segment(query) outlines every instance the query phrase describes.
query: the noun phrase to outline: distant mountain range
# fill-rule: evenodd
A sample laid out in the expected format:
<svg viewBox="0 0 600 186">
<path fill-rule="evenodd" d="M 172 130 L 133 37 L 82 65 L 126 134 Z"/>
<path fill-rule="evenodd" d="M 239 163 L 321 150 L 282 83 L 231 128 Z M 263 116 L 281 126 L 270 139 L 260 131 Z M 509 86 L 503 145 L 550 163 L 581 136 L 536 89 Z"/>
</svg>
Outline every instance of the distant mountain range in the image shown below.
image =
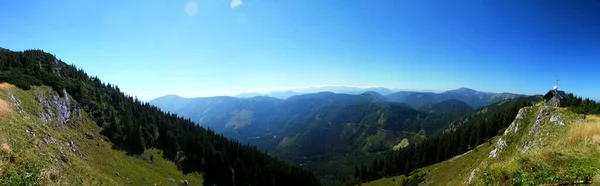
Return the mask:
<svg viewBox="0 0 600 186">
<path fill-rule="evenodd" d="M 150 101 L 150 103 L 166 111 L 187 117 L 203 126 L 208 127 L 220 133 L 234 132 L 239 134 L 241 132 L 261 134 L 269 131 L 273 128 L 281 128 L 281 121 L 274 121 L 273 117 L 285 120 L 309 113 L 321 107 L 328 106 L 366 105 L 373 104 L 388 104 L 402 105 L 411 109 L 432 113 L 446 113 L 470 111 L 488 105 L 505 100 L 523 96 L 510 93 L 491 93 L 478 91 L 466 88 L 446 91 L 441 93 L 406 91 L 399 91 L 385 96 L 378 92 L 386 92 L 386 88 L 375 88 L 358 94 L 345 94 L 329 92 L 323 92 L 293 95 L 286 99 L 280 99 L 268 96 L 257 96 L 246 98 L 241 98 L 225 96 L 194 98 L 184 98 L 174 95 L 167 95 Z M 358 88 L 343 87 L 337 90 L 358 91 Z"/>
<path fill-rule="evenodd" d="M 423 92 L 405 91 L 401 91 L 385 96 L 389 101 L 394 102 L 398 102 L 405 103 L 415 108 L 419 108 L 428 105 L 441 102 L 447 100 L 453 99 L 462 101 L 466 103 L 470 106 L 476 109 L 481 107 L 495 103 L 504 100 L 524 96 L 524 95 L 515 94 L 511 93 L 493 93 L 478 91 L 466 88 L 458 88 L 460 89 L 446 91 L 441 93 Z"/>
<path fill-rule="evenodd" d="M 411 142 L 417 142 L 423 139 L 429 134 L 438 132 L 453 124 L 472 113 L 479 108 L 502 101 L 523 96 L 518 94 L 504 93 L 487 93 L 464 88 L 439 93 L 406 91 L 401 91 L 385 95 L 380 93 L 383 89 L 363 91 L 359 93 L 349 94 L 329 92 L 322 92 L 292 95 L 286 99 L 280 99 L 268 96 L 257 96 L 245 98 L 229 97 L 225 96 L 198 98 L 183 98 L 173 95 L 164 96 L 149 102 L 165 111 L 186 117 L 229 138 L 257 146 L 284 160 L 299 163 L 307 161 L 313 163 L 323 161 L 346 154 L 354 154 L 358 156 L 390 150 L 402 140 L 406 139 Z M 316 163 L 312 170 L 325 171 L 322 163 Z"/>
<path fill-rule="evenodd" d="M 361 94 L 365 92 L 376 92 L 382 95 L 388 95 L 398 91 L 402 91 L 402 89 L 396 89 L 381 87 L 362 87 L 340 86 L 325 86 L 321 87 L 316 87 L 293 89 L 281 91 L 276 91 L 268 93 L 244 93 L 233 96 L 232 97 L 244 98 L 248 98 L 258 96 L 267 96 L 276 98 L 281 99 L 286 99 L 293 96 L 298 95 L 310 93 L 326 92 L 330 92 L 342 94 L 349 94 L 356 95 Z"/>
</svg>

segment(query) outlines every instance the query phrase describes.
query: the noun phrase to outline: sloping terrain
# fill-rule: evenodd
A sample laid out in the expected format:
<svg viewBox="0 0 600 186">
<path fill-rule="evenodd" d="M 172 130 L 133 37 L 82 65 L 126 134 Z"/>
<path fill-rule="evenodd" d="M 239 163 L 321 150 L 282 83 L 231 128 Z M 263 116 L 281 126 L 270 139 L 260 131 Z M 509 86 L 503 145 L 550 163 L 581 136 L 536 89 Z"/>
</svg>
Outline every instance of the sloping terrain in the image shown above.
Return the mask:
<svg viewBox="0 0 600 186">
<path fill-rule="evenodd" d="M 584 120 L 582 115 L 575 114 L 565 108 L 547 107 L 540 104 L 535 106 L 522 108 L 513 122 L 502 134 L 468 152 L 437 164 L 420 169 L 407 177 L 403 175 L 369 182 L 363 185 L 379 185 L 402 184 L 410 181 L 425 185 L 526 185 L 559 184 L 568 185 L 580 183 L 596 185 L 600 183 L 600 121 L 600 117 L 594 115 L 588 116 Z"/>
<path fill-rule="evenodd" d="M 155 184 L 164 185 L 202 185 L 202 176 L 197 173 L 184 175 L 175 164 L 162 158 L 162 151 L 154 149 L 149 149 L 141 155 L 129 156 L 123 151 L 113 149 L 112 144 L 100 134 L 101 128 L 97 126 L 72 98 L 61 96 L 47 87 L 35 87 L 30 90 L 25 91 L 8 84 L 3 83 L 0 89 L 0 141 L 1 145 L 0 160 L 0 185 L 151 185 Z"/>
<path fill-rule="evenodd" d="M 459 100 L 454 99 L 451 99 L 443 101 L 436 103 L 422 107 L 418 108 L 420 110 L 432 113 L 443 113 L 462 112 L 473 111 L 474 109 L 470 106 L 464 102 Z"/>
</svg>

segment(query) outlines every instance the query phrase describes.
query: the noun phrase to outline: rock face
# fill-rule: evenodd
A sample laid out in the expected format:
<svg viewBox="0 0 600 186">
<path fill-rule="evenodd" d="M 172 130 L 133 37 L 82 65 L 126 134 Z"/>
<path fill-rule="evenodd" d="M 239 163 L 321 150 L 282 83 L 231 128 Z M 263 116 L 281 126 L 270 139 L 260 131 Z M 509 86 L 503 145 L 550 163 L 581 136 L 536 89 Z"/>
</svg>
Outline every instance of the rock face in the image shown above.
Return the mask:
<svg viewBox="0 0 600 186">
<path fill-rule="evenodd" d="M 504 135 L 506 135 L 510 132 L 515 133 L 517 133 L 519 129 L 519 123 L 522 118 L 523 120 L 523 114 L 526 109 L 532 107 L 525 107 L 519 110 L 517 115 L 509 127 L 505 130 Z"/>
<path fill-rule="evenodd" d="M 79 107 L 75 106 L 73 108 L 72 115 L 74 118 L 75 119 L 80 120 L 78 121 L 83 121 L 83 118 L 81 113 L 81 109 Z"/>
<path fill-rule="evenodd" d="M 49 124 L 56 120 L 58 126 L 62 127 L 70 121 L 72 112 L 71 104 L 69 100 L 69 96 L 67 92 L 63 88 L 63 93 L 64 97 L 61 97 L 55 93 L 50 93 L 52 98 L 52 103 L 42 93 L 36 94 L 36 101 L 44 106 L 44 111 L 40 112 L 40 117 L 45 124 Z M 74 108 L 73 110 L 80 119 L 82 118 L 80 109 Z"/>
<path fill-rule="evenodd" d="M 504 149 L 507 145 L 506 141 L 505 141 L 501 138 L 500 138 L 497 143 L 495 149 L 491 151 L 489 157 L 492 158 L 496 158 L 500 152 L 500 151 Z"/>
<path fill-rule="evenodd" d="M 40 112 L 40 117 L 45 124 L 49 124 L 51 123 L 54 116 L 54 112 L 53 112 L 49 102 L 45 97 L 43 94 L 36 94 L 36 101 L 42 105 L 44 106 L 44 111 Z"/>
<path fill-rule="evenodd" d="M 471 184 L 471 183 L 475 177 L 476 174 L 479 170 L 479 168 L 476 168 L 472 171 L 471 171 L 468 181 L 466 183 L 467 185 Z"/>
<path fill-rule="evenodd" d="M 520 121 L 521 123 L 524 117 L 523 116 L 527 110 L 533 108 L 531 107 L 524 107 L 519 110 L 517 115 L 513 121 L 506 130 L 505 130 L 503 135 L 505 136 L 509 134 L 514 134 L 518 133 L 519 129 Z M 495 158 L 499 155 L 502 150 L 508 146 L 507 141 L 507 140 L 501 138 L 497 141 L 495 149 L 492 150 L 489 155 L 489 158 Z"/>
<path fill-rule="evenodd" d="M 532 146 L 537 144 L 541 142 L 542 138 L 541 137 L 541 129 L 543 124 L 545 124 L 545 119 L 547 119 L 549 114 L 549 110 L 545 107 L 540 107 L 540 108 L 536 117 L 535 122 L 533 122 L 533 124 L 530 128 L 527 134 L 529 136 L 531 136 L 531 139 L 526 141 L 524 145 L 521 149 L 522 152 L 527 152 L 530 148 Z"/>
<path fill-rule="evenodd" d="M 55 58 L 53 62 L 54 68 L 54 73 L 56 73 L 59 77 L 60 75 L 60 62 L 59 60 Z"/>
<path fill-rule="evenodd" d="M 20 102 L 17 98 L 16 99 L 12 93 L 11 93 L 9 97 L 10 97 L 11 101 L 13 104 L 14 105 L 16 106 L 19 113 L 22 113 L 23 109 Z"/>
<path fill-rule="evenodd" d="M 58 113 L 58 121 L 63 125 L 67 123 L 70 119 L 71 111 L 69 107 L 70 107 L 70 101 L 69 103 L 68 93 L 63 88 L 63 92 L 64 98 L 62 98 L 57 95 L 53 95 L 54 104 L 56 105 L 56 109 Z"/>
<path fill-rule="evenodd" d="M 554 124 L 557 126 L 563 126 L 565 125 L 559 111 L 557 111 L 545 106 L 537 106 L 535 107 L 525 107 L 520 109 L 515 119 L 505 131 L 502 137 L 497 141 L 496 146 L 497 147 L 490 152 L 489 158 L 496 158 L 504 148 L 508 148 L 508 143 L 515 145 L 517 150 L 522 153 L 527 152 L 533 146 L 541 145 L 545 134 L 542 130 L 546 124 Z"/>
</svg>

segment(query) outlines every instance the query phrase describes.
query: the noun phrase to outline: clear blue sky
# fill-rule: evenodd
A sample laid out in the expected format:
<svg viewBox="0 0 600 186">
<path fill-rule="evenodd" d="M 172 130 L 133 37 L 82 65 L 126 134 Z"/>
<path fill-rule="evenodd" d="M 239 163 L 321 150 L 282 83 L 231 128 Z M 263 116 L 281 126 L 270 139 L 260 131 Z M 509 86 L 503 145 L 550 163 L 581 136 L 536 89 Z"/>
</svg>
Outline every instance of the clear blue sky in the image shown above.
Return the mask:
<svg viewBox="0 0 600 186">
<path fill-rule="evenodd" d="M 0 2 L 0 46 L 14 50 L 42 49 L 99 77 L 104 81 L 115 84 L 128 93 L 146 99 L 166 94 L 177 94 L 185 96 L 199 96 L 329 85 L 378 86 L 412 89 L 446 90 L 464 87 L 493 92 L 510 92 L 530 94 L 542 94 L 553 86 L 555 77 L 561 78 L 560 88 L 587 97 L 600 99 L 600 0 L 492 0 L 488 1 L 370 0 L 171 0 L 55 0 L 51 1 L 29 0 L 17 0 Z"/>
</svg>

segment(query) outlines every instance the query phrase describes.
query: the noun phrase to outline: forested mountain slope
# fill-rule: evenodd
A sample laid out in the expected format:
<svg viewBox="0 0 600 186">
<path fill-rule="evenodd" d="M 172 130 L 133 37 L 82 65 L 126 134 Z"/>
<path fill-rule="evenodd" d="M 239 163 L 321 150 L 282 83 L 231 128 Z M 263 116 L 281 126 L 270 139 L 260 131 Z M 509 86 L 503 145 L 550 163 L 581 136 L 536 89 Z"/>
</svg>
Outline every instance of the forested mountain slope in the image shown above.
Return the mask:
<svg viewBox="0 0 600 186">
<path fill-rule="evenodd" d="M 126 152 L 114 149 L 113 144 L 100 134 L 102 128 L 96 125 L 88 113 L 71 97 L 63 97 L 49 87 L 34 86 L 27 92 L 4 82 L 0 86 L 0 185 L 151 185 L 155 184 L 184 185 L 203 185 L 202 175 L 198 173 L 184 174 L 178 170 L 175 163 L 162 158 L 162 151 L 154 148 L 148 149 L 138 156 L 128 156 Z"/>
<path fill-rule="evenodd" d="M 441 102 L 421 107 L 418 109 L 420 110 L 432 113 L 443 113 L 462 112 L 466 112 L 474 110 L 473 108 L 466 103 L 462 101 L 454 99 L 448 99 L 450 100 L 441 101 Z"/>
<path fill-rule="evenodd" d="M 597 185 L 600 181 L 600 175 L 597 170 L 600 166 L 600 117 L 594 114 L 600 114 L 600 104 L 590 99 L 582 99 L 569 94 L 571 105 L 567 108 L 547 107 L 542 101 L 538 104 L 521 108 L 512 122 L 500 131 L 497 136 L 490 138 L 476 147 L 464 153 L 442 162 L 419 169 L 411 173 L 405 171 L 402 175 L 376 180 L 363 185 L 395 185 L 408 184 L 431 185 L 539 185 L 547 184 L 558 185 L 588 184 Z"/>
<path fill-rule="evenodd" d="M 228 140 L 222 136 L 195 124 L 190 120 L 171 114 L 167 114 L 155 107 L 122 93 L 117 86 L 100 82 L 99 78 L 89 76 L 82 70 L 61 61 L 52 55 L 39 50 L 28 50 L 21 52 L 16 52 L 0 48 L 0 81 L 9 82 L 24 90 L 30 90 L 34 86 L 47 85 L 64 97 L 71 97 L 74 102 L 69 102 L 88 113 L 93 123 L 101 127 L 101 134 L 107 137 L 116 148 L 125 150 L 130 154 L 143 154 L 148 148 L 155 148 L 163 151 L 162 156 L 176 164 L 179 169 L 185 173 L 199 172 L 203 174 L 204 184 L 231 185 L 238 183 L 253 185 L 319 185 L 318 181 L 311 173 L 272 158 L 253 147 Z M 47 118 L 47 114 L 40 113 L 32 115 Z"/>
<path fill-rule="evenodd" d="M 517 114 L 519 109 L 525 106 L 532 105 L 540 101 L 541 96 L 532 96 L 508 100 L 482 108 L 471 114 L 458 120 L 447 126 L 445 131 L 441 134 L 432 136 L 419 143 L 411 143 L 405 147 L 387 154 L 381 158 L 375 159 L 369 164 L 355 167 L 354 179 L 358 182 L 364 182 L 379 179 L 379 178 L 403 174 L 406 175 L 419 168 L 431 165 L 445 160 L 473 149 L 473 148 L 497 135 L 499 131 L 508 126 Z"/>
</svg>

